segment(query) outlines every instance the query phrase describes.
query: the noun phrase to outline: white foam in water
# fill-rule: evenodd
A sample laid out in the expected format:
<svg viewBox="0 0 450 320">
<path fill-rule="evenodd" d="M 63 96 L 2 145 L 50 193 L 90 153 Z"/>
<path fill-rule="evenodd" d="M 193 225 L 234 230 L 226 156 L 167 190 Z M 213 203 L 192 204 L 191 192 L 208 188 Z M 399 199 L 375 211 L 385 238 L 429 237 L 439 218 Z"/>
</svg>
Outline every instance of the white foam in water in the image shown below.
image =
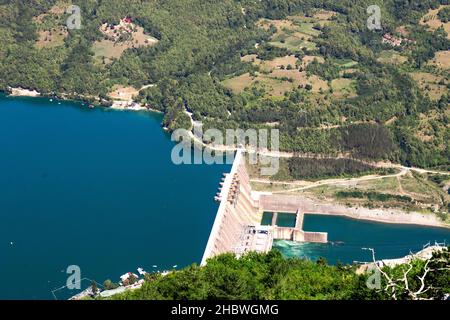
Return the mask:
<svg viewBox="0 0 450 320">
<path fill-rule="evenodd" d="M 289 258 L 306 258 L 312 260 L 316 260 L 321 256 L 318 253 L 322 251 L 328 247 L 328 244 L 307 243 L 303 243 L 295 242 L 284 240 L 276 240 L 273 247 L 281 251 L 283 255 Z"/>
</svg>

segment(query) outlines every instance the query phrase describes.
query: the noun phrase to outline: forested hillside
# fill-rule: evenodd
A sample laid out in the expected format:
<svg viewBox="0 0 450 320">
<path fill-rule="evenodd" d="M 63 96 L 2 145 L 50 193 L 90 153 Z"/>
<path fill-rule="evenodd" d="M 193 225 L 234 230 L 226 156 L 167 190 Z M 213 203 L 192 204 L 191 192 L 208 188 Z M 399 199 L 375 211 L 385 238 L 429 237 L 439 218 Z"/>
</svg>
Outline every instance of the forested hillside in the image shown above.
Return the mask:
<svg viewBox="0 0 450 320">
<path fill-rule="evenodd" d="M 430 262 L 415 260 L 410 265 L 406 264 L 396 266 L 392 268 L 384 266 L 383 271 L 396 283 L 395 288 L 389 287 L 385 278 L 381 276 L 381 285 L 379 289 L 369 289 L 366 283 L 368 279 L 373 273 L 359 273 L 355 272 L 358 267 L 341 265 L 333 266 L 327 264 L 322 258 L 315 262 L 307 260 L 283 258 L 280 252 L 274 251 L 267 254 L 261 254 L 251 253 L 237 260 L 233 254 L 227 254 L 212 258 L 204 268 L 194 265 L 180 271 L 176 271 L 164 276 L 157 274 L 148 275 L 142 288 L 114 296 L 113 299 L 190 300 L 220 299 L 225 300 L 373 300 L 381 299 L 386 300 L 393 299 L 393 291 L 396 299 L 402 300 L 421 299 L 442 299 L 449 291 L 449 254 L 447 250 L 439 253 L 435 253 Z M 414 297 L 411 292 L 419 292 L 422 284 L 420 279 L 425 273 L 423 293 Z M 405 287 L 402 275 L 411 267 L 406 276 L 409 286 Z M 424 273 L 427 269 L 433 271 Z"/>
<path fill-rule="evenodd" d="M 194 120 L 202 120 L 206 128 L 278 128 L 281 132 L 281 149 L 298 153 L 345 154 L 360 158 L 387 159 L 411 166 L 448 168 L 450 164 L 449 132 L 449 69 L 448 0 L 387 0 L 383 1 L 353 0 L 146 0 L 79 0 L 2 0 L 0 6 L 0 88 L 5 91 L 8 86 L 35 89 L 45 94 L 57 93 L 89 100 L 100 98 L 111 101 L 109 94 L 116 85 L 138 88 L 148 84 L 156 84 L 140 92 L 139 101 L 165 113 L 164 124 L 167 128 L 190 127 L 190 120 L 184 111 L 192 112 Z M 142 45 L 119 36 L 112 43 L 101 30 L 102 25 L 117 25 L 124 18 L 128 18 L 147 35 L 155 38 L 155 43 Z M 64 11 L 72 2 L 82 9 L 82 29 L 69 31 L 64 24 L 69 15 Z M 367 28 L 367 7 L 377 3 L 381 9 L 382 30 L 372 31 Z"/>
</svg>

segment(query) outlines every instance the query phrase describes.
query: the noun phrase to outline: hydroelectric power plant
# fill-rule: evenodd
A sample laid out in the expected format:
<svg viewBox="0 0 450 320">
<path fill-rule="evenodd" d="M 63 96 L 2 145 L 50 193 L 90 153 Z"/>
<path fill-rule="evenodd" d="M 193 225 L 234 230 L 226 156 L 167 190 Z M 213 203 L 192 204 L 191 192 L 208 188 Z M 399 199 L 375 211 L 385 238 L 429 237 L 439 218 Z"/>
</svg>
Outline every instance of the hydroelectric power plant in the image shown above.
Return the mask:
<svg viewBox="0 0 450 320">
<path fill-rule="evenodd" d="M 202 260 L 202 265 L 206 264 L 208 258 L 224 253 L 233 253 L 239 256 L 247 252 L 254 251 L 263 253 L 272 250 L 273 240 L 290 240 L 298 242 L 304 242 L 327 243 L 329 234 L 321 232 L 305 232 L 302 228 L 303 224 L 304 212 L 295 207 L 295 203 L 287 208 L 274 204 L 275 200 L 259 196 L 252 193 L 249 175 L 246 168 L 244 151 L 238 149 L 230 173 L 223 175 L 220 191 L 215 198 L 220 204 L 216 216 Z M 277 226 L 278 209 L 286 209 L 280 212 L 295 214 L 295 226 Z M 262 218 L 265 211 L 273 212 L 271 225 L 262 225 Z"/>
</svg>

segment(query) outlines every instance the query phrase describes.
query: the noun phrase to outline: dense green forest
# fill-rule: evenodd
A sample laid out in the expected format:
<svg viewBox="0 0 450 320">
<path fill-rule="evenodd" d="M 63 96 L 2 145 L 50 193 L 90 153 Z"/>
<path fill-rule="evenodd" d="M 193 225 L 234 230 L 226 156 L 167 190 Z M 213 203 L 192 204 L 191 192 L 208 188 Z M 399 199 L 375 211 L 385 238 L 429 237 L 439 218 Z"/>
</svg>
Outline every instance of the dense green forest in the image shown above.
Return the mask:
<svg viewBox="0 0 450 320">
<path fill-rule="evenodd" d="M 169 129 L 190 128 L 191 121 L 184 111 L 192 112 L 194 120 L 201 120 L 206 128 L 262 128 L 274 122 L 281 133 L 281 149 L 301 153 L 339 154 L 348 153 L 357 158 L 387 159 L 411 166 L 432 167 L 445 167 L 450 165 L 448 118 L 448 72 L 431 67 L 428 63 L 438 51 L 450 50 L 450 42 L 443 28 L 432 30 L 418 23 L 427 10 L 448 4 L 447 0 L 404 1 L 400 0 L 371 1 L 365 0 L 148 0 L 81 0 L 72 2 L 82 9 L 82 29 L 68 31 L 60 45 L 41 48 L 36 45 L 43 29 L 64 24 L 68 14 L 50 15 L 38 22 L 37 18 L 62 2 L 55 0 L 2 0 L 0 6 L 0 87 L 4 91 L 8 86 L 35 89 L 45 94 L 62 93 L 87 100 L 106 99 L 114 84 L 138 87 L 151 83 L 156 85 L 140 92 L 139 101 L 165 113 L 163 124 Z M 337 98 L 331 92 L 312 93 L 310 85 L 296 88 L 277 99 L 267 97 L 263 90 L 255 87 L 238 94 L 225 87 L 222 81 L 248 72 L 254 74 L 259 68 L 240 59 L 250 53 L 265 61 L 289 55 L 301 58 L 307 55 L 320 56 L 325 60 L 324 64 L 313 62 L 306 69 L 308 75 L 316 75 L 330 84 L 341 75 L 355 84 L 355 95 Z M 279 48 L 269 42 L 277 28 L 262 29 L 256 25 L 260 19 L 281 19 L 296 15 L 310 16 L 319 9 L 336 12 L 330 24 L 314 26 L 321 33 L 313 40 L 315 48 Z M 159 40 L 157 45 L 131 48 L 110 63 L 97 61 L 93 44 L 103 38 L 99 28 L 104 23 L 118 23 L 123 17 L 130 17 L 149 34 Z M 401 66 L 380 62 L 377 55 L 390 48 L 381 41 L 385 33 L 394 33 L 399 26 L 408 26 L 410 43 L 392 49 L 407 58 Z M 440 88 L 446 91 L 437 99 L 431 99 L 411 76 L 413 72 L 433 72 L 443 78 Z M 374 32 L 367 29 L 367 6 L 378 3 L 382 10 L 382 30 Z M 351 73 L 343 69 L 341 61 L 349 60 L 358 65 Z M 432 139 L 425 139 L 416 130 L 421 124 Z M 448 8 L 438 13 L 443 22 L 448 20 Z"/>
<path fill-rule="evenodd" d="M 317 179 L 329 177 L 337 177 L 335 176 L 345 177 L 358 176 L 366 174 L 372 174 L 376 173 L 381 174 L 391 174 L 395 172 L 395 170 L 379 169 L 363 163 L 359 161 L 351 159 L 322 159 L 300 158 L 293 157 L 288 160 L 289 175 L 293 180 L 310 179 Z"/>
<path fill-rule="evenodd" d="M 439 11 L 438 15 L 439 19 L 443 22 L 449 22 L 450 20 L 450 8 L 447 7 Z"/>
<path fill-rule="evenodd" d="M 280 252 L 274 250 L 266 254 L 251 253 L 238 259 L 233 254 L 224 254 L 211 259 L 205 267 L 193 265 L 182 270 L 172 272 L 165 276 L 158 274 L 149 274 L 142 288 L 112 297 L 115 299 L 190 300 L 218 299 L 231 300 L 348 300 L 355 299 L 362 300 L 393 299 L 392 288 L 386 289 L 387 283 L 386 278 L 381 276 L 380 289 L 369 289 L 366 283 L 373 273 L 356 273 L 356 266 L 344 265 L 328 265 L 324 258 L 317 261 L 297 259 L 285 259 Z M 383 271 L 391 278 L 395 279 L 395 298 L 401 300 L 415 299 L 410 293 L 418 291 L 422 285 L 419 277 L 424 274 L 426 269 L 434 270 L 425 275 L 425 288 L 431 288 L 416 297 L 422 299 L 442 299 L 450 290 L 449 252 L 446 248 L 443 252 L 435 253 L 428 264 L 421 260 L 416 260 L 411 263 L 411 270 L 407 275 L 409 291 L 405 288 L 405 284 L 402 280 L 402 275 L 409 269 L 409 265 L 400 265 L 393 267 L 384 267 Z"/>
<path fill-rule="evenodd" d="M 396 195 L 384 194 L 376 192 L 370 191 L 372 192 L 352 191 L 337 191 L 336 195 L 338 199 L 353 198 L 357 198 L 361 199 L 366 198 L 371 201 L 379 201 L 383 202 L 385 201 L 394 200 L 402 202 L 410 203 L 413 201 L 411 197 L 407 196 Z"/>
</svg>

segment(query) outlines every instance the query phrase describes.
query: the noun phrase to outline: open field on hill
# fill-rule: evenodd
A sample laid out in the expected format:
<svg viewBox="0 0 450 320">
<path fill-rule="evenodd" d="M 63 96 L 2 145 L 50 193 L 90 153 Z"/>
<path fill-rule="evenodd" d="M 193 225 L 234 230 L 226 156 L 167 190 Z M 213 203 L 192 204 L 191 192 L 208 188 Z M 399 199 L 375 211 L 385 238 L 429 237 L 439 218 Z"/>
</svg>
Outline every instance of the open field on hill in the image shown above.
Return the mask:
<svg viewBox="0 0 450 320">
<path fill-rule="evenodd" d="M 113 37 L 106 37 L 103 39 L 94 43 L 92 48 L 94 52 L 96 61 L 101 62 L 109 63 L 118 58 L 128 49 L 155 45 L 158 41 L 157 39 L 145 34 L 144 28 L 135 25 L 131 25 L 129 30 L 124 31 L 120 30 L 114 32 L 115 36 Z"/>
<path fill-rule="evenodd" d="M 304 48 L 311 50 L 315 49 L 316 45 L 313 40 L 316 37 L 320 34 L 320 31 L 315 28 L 315 25 L 320 25 L 321 27 L 329 23 L 332 18 L 336 13 L 328 11 L 322 10 L 315 13 L 313 16 L 309 17 L 301 15 L 290 16 L 283 20 L 277 20 L 261 19 L 258 23 L 258 25 L 268 31 L 272 25 L 275 27 L 277 31 L 271 38 L 270 44 L 277 47 L 293 50 Z"/>
<path fill-rule="evenodd" d="M 311 92 L 316 93 L 328 91 L 329 89 L 327 82 L 316 75 L 308 75 L 306 71 L 301 71 L 310 63 L 316 59 L 319 63 L 323 63 L 324 59 L 319 56 L 304 56 L 301 61 L 293 55 L 275 58 L 271 60 L 260 60 L 256 54 L 243 56 L 240 61 L 251 63 L 259 68 L 260 72 L 256 72 L 253 76 L 248 73 L 235 77 L 223 81 L 223 85 L 238 94 L 243 92 L 247 88 L 254 86 L 265 89 L 268 97 L 282 97 L 286 93 L 298 88 L 306 88 L 309 84 Z M 300 65 L 300 69 L 296 68 Z"/>
<path fill-rule="evenodd" d="M 439 20 L 438 14 L 442 9 L 450 6 L 450 5 L 443 5 L 436 9 L 430 10 L 429 10 L 427 14 L 423 16 L 419 23 L 422 25 L 427 25 L 430 29 L 435 30 L 436 30 L 441 27 L 443 27 L 447 34 L 447 38 L 450 39 L 450 22 L 443 23 L 440 19 Z"/>
<path fill-rule="evenodd" d="M 444 77 L 429 73 L 425 72 L 414 72 L 409 75 L 418 83 L 418 84 L 423 91 L 430 96 L 431 99 L 435 100 L 439 100 L 442 95 L 448 92 L 447 86 L 448 82 Z"/>
<path fill-rule="evenodd" d="M 67 28 L 63 27 L 59 26 L 59 27 L 51 29 L 52 30 L 43 30 L 39 32 L 39 38 L 36 43 L 36 46 L 40 48 L 52 48 L 64 45 L 64 41 L 68 34 Z"/>
<path fill-rule="evenodd" d="M 45 13 L 33 18 L 33 21 L 37 27 L 38 38 L 36 41 L 36 46 L 39 48 L 52 48 L 64 45 L 64 41 L 68 35 L 68 31 L 65 25 L 63 24 L 66 13 L 66 9 L 71 5 L 71 1 L 59 1 Z"/>
<path fill-rule="evenodd" d="M 356 81 L 354 80 L 343 78 L 338 78 L 340 79 L 336 79 L 332 80 L 331 85 L 333 91 L 333 95 L 338 98 L 344 97 L 348 98 L 357 96 L 356 95 Z"/>
<path fill-rule="evenodd" d="M 393 50 L 384 50 L 379 54 L 378 61 L 383 63 L 390 64 L 399 65 L 405 63 L 408 59 L 406 56 L 402 55 L 397 52 Z"/>
<path fill-rule="evenodd" d="M 430 62 L 429 60 L 429 64 L 437 67 L 444 70 L 449 70 L 450 68 L 450 51 L 438 51 L 440 52 L 436 52 L 435 56 Z"/>
</svg>

